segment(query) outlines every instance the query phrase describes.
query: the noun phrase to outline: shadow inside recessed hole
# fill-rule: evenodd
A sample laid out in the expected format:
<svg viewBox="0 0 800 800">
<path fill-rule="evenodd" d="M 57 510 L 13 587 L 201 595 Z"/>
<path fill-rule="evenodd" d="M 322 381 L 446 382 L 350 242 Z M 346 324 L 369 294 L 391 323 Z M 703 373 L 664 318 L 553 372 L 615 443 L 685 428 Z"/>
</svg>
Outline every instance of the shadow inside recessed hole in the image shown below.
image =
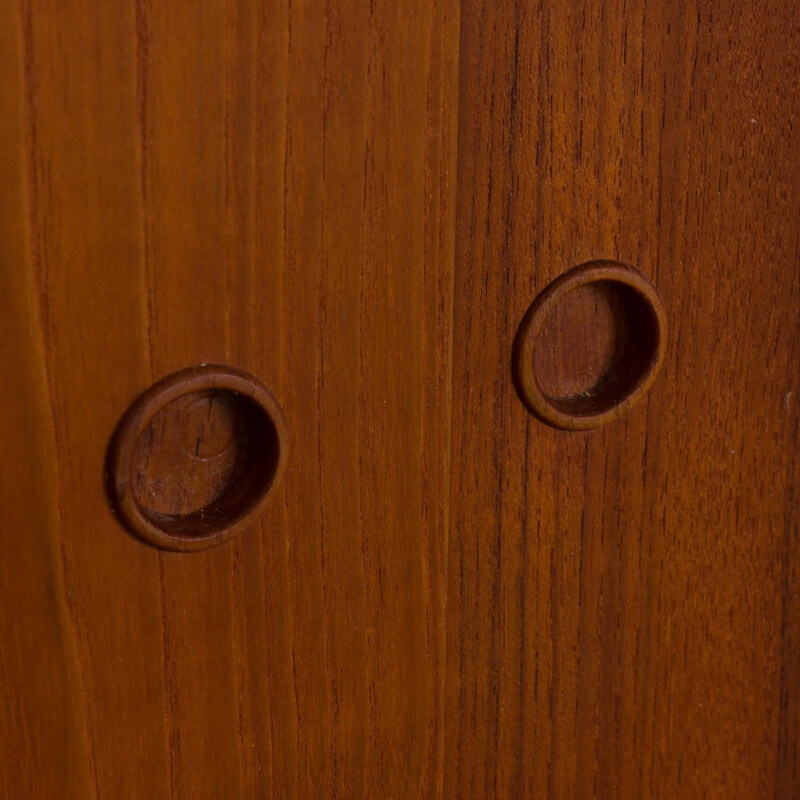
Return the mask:
<svg viewBox="0 0 800 800">
<path fill-rule="evenodd" d="M 540 389 L 555 408 L 571 416 L 581 417 L 597 415 L 614 407 L 624 400 L 645 377 L 658 352 L 659 326 L 654 309 L 645 297 L 627 284 L 611 280 L 601 280 L 578 286 L 566 295 L 551 309 L 537 335 L 533 353 L 533 374 Z"/>
<path fill-rule="evenodd" d="M 134 443 L 130 469 L 132 495 L 142 514 L 154 525 L 169 535 L 184 538 L 207 534 L 239 521 L 255 506 L 269 489 L 276 474 L 280 455 L 280 440 L 275 424 L 265 409 L 246 396 L 227 389 L 210 389 L 191 392 L 178 398 L 159 410 Z"/>
</svg>

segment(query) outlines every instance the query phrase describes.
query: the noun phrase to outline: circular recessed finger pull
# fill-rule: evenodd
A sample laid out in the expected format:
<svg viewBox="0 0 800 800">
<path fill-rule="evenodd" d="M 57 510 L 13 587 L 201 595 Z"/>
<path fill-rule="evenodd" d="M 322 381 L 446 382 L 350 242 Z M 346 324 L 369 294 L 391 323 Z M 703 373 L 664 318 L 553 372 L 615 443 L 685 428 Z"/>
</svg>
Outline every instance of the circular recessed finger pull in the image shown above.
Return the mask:
<svg viewBox="0 0 800 800">
<path fill-rule="evenodd" d="M 147 542 L 164 549 L 187 551 L 205 549 L 227 541 L 257 515 L 282 477 L 286 456 L 287 436 L 284 416 L 272 393 L 248 373 L 227 366 L 203 365 L 173 373 L 149 388 L 133 404 L 120 421 L 109 448 L 107 462 L 107 487 L 114 510 L 128 529 Z"/>
<path fill-rule="evenodd" d="M 586 430 L 611 422 L 631 408 L 650 388 L 662 364 L 666 345 L 666 323 L 664 309 L 655 287 L 642 273 L 630 266 L 611 261 L 595 261 L 573 268 L 549 284 L 536 298 L 521 323 L 514 345 L 514 372 L 518 391 L 531 412 L 548 424 L 567 430 Z"/>
</svg>

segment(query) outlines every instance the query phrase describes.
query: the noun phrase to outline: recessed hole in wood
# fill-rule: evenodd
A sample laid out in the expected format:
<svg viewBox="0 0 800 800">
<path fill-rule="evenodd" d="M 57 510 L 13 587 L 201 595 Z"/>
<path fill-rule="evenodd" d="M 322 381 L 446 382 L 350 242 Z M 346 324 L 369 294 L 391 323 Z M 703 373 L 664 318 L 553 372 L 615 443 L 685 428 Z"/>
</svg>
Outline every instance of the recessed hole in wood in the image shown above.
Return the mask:
<svg viewBox="0 0 800 800">
<path fill-rule="evenodd" d="M 655 288 L 643 274 L 628 265 L 603 261 L 584 264 L 557 278 L 537 297 L 523 319 L 515 344 L 515 378 L 521 397 L 536 416 L 553 426 L 573 430 L 594 428 L 616 419 L 642 397 L 654 380 L 663 360 L 666 326 L 663 307 Z"/>
<path fill-rule="evenodd" d="M 246 373 L 228 367 L 202 366 L 172 374 L 144 393 L 123 417 L 110 447 L 108 484 L 112 503 L 120 518 L 132 532 L 159 547 L 178 550 L 204 549 L 227 540 L 248 520 L 253 517 L 279 479 L 285 459 L 286 442 L 285 423 L 277 402 L 268 390 Z"/>
</svg>

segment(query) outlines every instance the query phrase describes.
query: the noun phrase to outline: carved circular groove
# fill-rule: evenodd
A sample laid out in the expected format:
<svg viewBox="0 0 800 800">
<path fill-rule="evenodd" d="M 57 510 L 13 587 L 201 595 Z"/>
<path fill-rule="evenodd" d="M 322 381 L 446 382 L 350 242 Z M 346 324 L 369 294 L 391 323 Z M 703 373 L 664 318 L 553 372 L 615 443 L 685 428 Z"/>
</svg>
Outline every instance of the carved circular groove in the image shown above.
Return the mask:
<svg viewBox="0 0 800 800">
<path fill-rule="evenodd" d="M 642 273 L 630 266 L 610 261 L 594 261 L 575 267 L 552 282 L 539 294 L 523 318 L 514 345 L 514 376 L 519 393 L 531 412 L 549 425 L 568 430 L 585 430 L 598 427 L 615 420 L 635 405 L 649 389 L 661 368 L 666 346 L 666 320 L 662 303 L 655 287 Z"/>
<path fill-rule="evenodd" d="M 257 516 L 283 475 L 286 457 L 287 435 L 283 414 L 273 394 L 248 373 L 227 366 L 203 365 L 174 373 L 150 387 L 133 404 L 120 421 L 109 448 L 107 460 L 107 487 L 113 508 L 125 526 L 135 535 L 162 549 L 185 551 L 206 549 L 226 542 Z"/>
</svg>

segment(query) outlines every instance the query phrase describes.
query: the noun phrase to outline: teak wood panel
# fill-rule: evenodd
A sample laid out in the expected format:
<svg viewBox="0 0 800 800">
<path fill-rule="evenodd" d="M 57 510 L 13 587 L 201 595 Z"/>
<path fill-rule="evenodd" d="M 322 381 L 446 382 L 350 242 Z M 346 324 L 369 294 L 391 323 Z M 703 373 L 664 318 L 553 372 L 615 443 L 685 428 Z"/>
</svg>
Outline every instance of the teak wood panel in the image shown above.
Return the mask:
<svg viewBox="0 0 800 800">
<path fill-rule="evenodd" d="M 663 797 L 788 798 L 798 795 L 799 658 L 798 459 L 800 137 L 797 129 L 800 14 L 793 3 L 756 4 L 504 3 L 467 4 L 461 15 L 459 158 L 454 340 L 452 520 L 449 547 L 445 738 L 457 763 L 444 773 L 447 796 Z M 665 366 L 645 402 L 608 428 L 567 435 L 539 424 L 520 406 L 510 379 L 510 343 L 527 305 L 552 279 L 571 266 L 601 256 L 635 264 L 658 285 L 671 330 Z"/>
<path fill-rule="evenodd" d="M 4 588 L 1 794 L 34 797 L 303 797 L 435 794 L 442 775 L 445 560 L 448 494 L 451 291 L 453 267 L 458 13 L 453 3 L 129 3 L 2 3 L 3 59 L 3 349 L 13 389 L 3 393 Z M 170 371 L 201 362 L 231 363 L 258 376 L 277 394 L 290 425 L 290 459 L 283 488 L 260 523 L 229 546 L 189 556 L 161 553 L 124 533 L 110 513 L 103 492 L 103 456 L 116 422 L 137 393 Z"/>
<path fill-rule="evenodd" d="M 0 396 L 0 682 L 0 793 L 12 797 L 791 797 L 800 792 L 800 461 L 797 457 L 800 383 L 800 146 L 797 127 L 800 25 L 793 3 L 567 3 L 434 1 L 93 3 L 70 0 L 0 1 L 0 332 L 4 389 Z M 125 533 L 109 510 L 104 491 L 103 459 L 115 424 L 136 395 L 170 371 L 207 361 L 231 364 L 258 376 L 282 403 L 291 438 L 286 478 L 260 521 L 220 548 L 189 554 L 162 553 Z M 671 329 L 666 365 L 644 402 L 609 427 L 581 433 L 553 430 L 528 415 L 511 380 L 511 345 L 524 311 L 549 281 L 576 264 L 600 257 L 632 263 L 656 283 Z"/>
</svg>

